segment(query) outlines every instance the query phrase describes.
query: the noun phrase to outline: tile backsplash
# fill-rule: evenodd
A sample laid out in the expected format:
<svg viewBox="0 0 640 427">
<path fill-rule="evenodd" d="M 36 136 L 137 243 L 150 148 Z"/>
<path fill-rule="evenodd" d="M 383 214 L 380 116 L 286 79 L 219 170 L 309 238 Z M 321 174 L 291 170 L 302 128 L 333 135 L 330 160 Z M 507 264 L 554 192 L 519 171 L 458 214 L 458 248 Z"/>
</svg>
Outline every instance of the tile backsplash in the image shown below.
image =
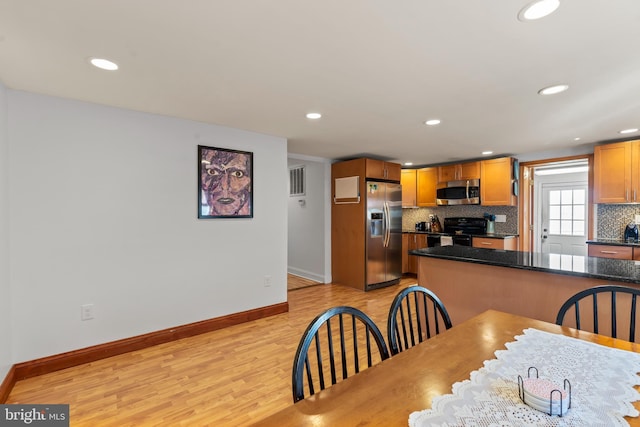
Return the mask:
<svg viewBox="0 0 640 427">
<path fill-rule="evenodd" d="M 495 232 L 499 234 L 518 234 L 518 207 L 513 207 L 505 206 L 485 207 L 477 205 L 462 205 L 458 206 L 448 206 L 425 208 L 404 208 L 402 220 L 403 224 L 403 230 L 415 230 L 415 222 L 429 221 L 429 215 L 434 214 L 438 216 L 442 225 L 445 217 L 483 217 L 485 212 L 496 215 L 505 215 L 507 221 L 503 223 L 499 222 L 495 222 Z"/>
<path fill-rule="evenodd" d="M 518 208 L 505 206 L 489 207 L 474 205 L 461 206 L 450 206 L 426 208 L 404 208 L 402 220 L 404 230 L 415 230 L 415 222 L 429 221 L 429 214 L 437 214 L 442 224 L 445 217 L 482 217 L 485 212 L 497 215 L 506 215 L 506 223 L 495 222 L 495 232 L 501 234 L 518 234 Z M 593 238 L 610 239 L 622 239 L 626 225 L 635 219 L 635 215 L 640 215 L 640 205 L 614 204 L 596 204 L 594 221 L 596 232 Z"/>
<path fill-rule="evenodd" d="M 636 205 L 622 204 L 618 205 L 614 204 L 598 204 L 596 210 L 596 226 L 597 234 L 594 238 L 611 239 L 622 239 L 624 235 L 624 231 L 627 224 L 635 220 L 635 215 L 640 215 L 640 205 Z M 404 222 L 404 213 L 403 215 L 403 224 Z"/>
</svg>

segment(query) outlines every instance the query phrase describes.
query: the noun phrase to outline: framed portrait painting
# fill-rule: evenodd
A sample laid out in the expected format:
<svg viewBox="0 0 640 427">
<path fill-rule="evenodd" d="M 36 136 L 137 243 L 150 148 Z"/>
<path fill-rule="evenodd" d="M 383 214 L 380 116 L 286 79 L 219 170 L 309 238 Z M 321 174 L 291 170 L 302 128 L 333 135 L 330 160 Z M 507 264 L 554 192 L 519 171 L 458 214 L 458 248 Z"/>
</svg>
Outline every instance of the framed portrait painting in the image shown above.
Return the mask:
<svg viewBox="0 0 640 427">
<path fill-rule="evenodd" d="M 253 218 L 253 153 L 249 152 L 214 147 L 198 146 L 198 218 Z"/>
</svg>

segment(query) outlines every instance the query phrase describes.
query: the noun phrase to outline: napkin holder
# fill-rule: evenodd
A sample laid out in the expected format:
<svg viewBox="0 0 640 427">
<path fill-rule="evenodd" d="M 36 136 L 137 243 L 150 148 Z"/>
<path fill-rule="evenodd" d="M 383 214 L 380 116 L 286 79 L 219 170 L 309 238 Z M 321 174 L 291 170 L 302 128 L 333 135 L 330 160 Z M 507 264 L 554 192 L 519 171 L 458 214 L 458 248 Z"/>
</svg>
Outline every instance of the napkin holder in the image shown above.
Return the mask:
<svg viewBox="0 0 640 427">
<path fill-rule="evenodd" d="M 571 408 L 571 385 L 568 379 L 565 379 L 563 384 L 564 390 L 562 390 L 558 387 L 554 388 L 549 391 L 548 402 L 548 411 L 533 403 L 534 398 L 530 397 L 525 390 L 524 380 L 522 376 L 518 375 L 518 386 L 519 396 L 522 402 L 533 408 L 544 412 L 550 415 L 557 415 L 561 417 Z M 527 378 L 532 378 L 531 375 L 532 369 L 535 373 L 535 379 L 538 379 L 538 370 L 534 367 L 529 367 L 527 374 Z M 563 391 L 567 394 L 568 404 L 563 401 Z M 546 405 L 547 400 L 545 395 L 543 399 Z M 567 407 L 564 408 L 565 403 Z"/>
</svg>

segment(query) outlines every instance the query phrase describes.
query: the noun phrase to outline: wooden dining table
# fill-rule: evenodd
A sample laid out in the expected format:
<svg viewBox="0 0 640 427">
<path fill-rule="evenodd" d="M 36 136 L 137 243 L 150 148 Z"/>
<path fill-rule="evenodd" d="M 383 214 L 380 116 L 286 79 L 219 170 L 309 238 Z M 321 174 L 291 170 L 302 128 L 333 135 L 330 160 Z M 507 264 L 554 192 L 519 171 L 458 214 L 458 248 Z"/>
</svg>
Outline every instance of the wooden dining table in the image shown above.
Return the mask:
<svg viewBox="0 0 640 427">
<path fill-rule="evenodd" d="M 399 354 L 300 401 L 252 425 L 255 426 L 407 426 L 409 416 L 412 412 L 430 408 L 434 397 L 451 393 L 453 384 L 468 379 L 471 372 L 480 369 L 486 360 L 495 359 L 495 351 L 505 349 L 505 343 L 513 342 L 516 335 L 522 335 L 524 329 L 531 328 L 572 337 L 606 346 L 640 353 L 640 345 L 625 341 L 493 310 L 488 310 Z M 625 417 L 631 426 L 640 426 L 640 417 Z M 634 402 L 635 409 L 640 409 L 640 402 Z"/>
</svg>

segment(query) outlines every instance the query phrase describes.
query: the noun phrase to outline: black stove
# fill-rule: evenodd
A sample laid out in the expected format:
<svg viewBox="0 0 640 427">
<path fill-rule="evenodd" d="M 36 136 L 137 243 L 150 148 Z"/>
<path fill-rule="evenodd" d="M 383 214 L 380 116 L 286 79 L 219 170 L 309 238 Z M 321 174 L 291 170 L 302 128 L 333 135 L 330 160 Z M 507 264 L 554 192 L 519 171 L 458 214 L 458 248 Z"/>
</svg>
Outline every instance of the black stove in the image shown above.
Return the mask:
<svg viewBox="0 0 640 427">
<path fill-rule="evenodd" d="M 485 235 L 487 228 L 487 221 L 485 218 L 467 217 L 450 217 L 444 219 L 444 233 L 451 236 L 454 245 L 471 246 L 472 244 L 472 235 Z"/>
</svg>

